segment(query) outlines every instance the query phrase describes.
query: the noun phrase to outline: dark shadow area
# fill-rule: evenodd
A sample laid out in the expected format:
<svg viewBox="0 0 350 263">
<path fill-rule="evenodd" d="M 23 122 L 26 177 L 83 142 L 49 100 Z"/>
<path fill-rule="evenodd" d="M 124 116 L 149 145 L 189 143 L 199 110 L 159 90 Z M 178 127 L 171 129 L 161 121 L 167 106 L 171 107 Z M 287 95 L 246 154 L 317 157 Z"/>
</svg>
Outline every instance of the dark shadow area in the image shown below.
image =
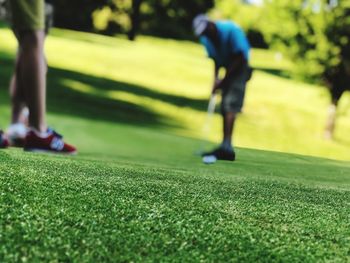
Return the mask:
<svg viewBox="0 0 350 263">
<path fill-rule="evenodd" d="M 50 68 L 48 76 L 48 87 L 47 108 L 49 112 L 89 119 L 146 126 L 168 127 L 170 122 L 163 116 L 155 113 L 148 109 L 135 104 L 88 94 L 73 90 L 65 85 L 63 80 L 72 80 L 80 82 L 87 85 L 91 85 L 97 88 L 100 86 L 105 85 L 103 80 L 100 80 L 94 77 L 82 76 L 78 73 Z M 9 99 L 7 94 L 8 84 L 13 68 L 13 60 L 1 55 L 0 64 L 0 71 L 1 103 L 8 103 Z M 95 85 L 99 82 L 99 86 Z"/>
<path fill-rule="evenodd" d="M 7 54 L 0 51 L 0 93 L 1 91 L 0 98 L 0 103 L 2 104 L 9 103 L 9 95 L 8 88 L 10 81 L 11 76 L 14 68 L 14 65 L 13 58 Z"/>
<path fill-rule="evenodd" d="M 63 29 L 57 30 L 54 29 L 50 31 L 50 33 L 49 37 L 53 36 L 56 37 L 60 37 L 71 40 L 85 42 L 85 43 L 103 45 L 101 46 L 111 47 L 115 48 L 116 43 L 114 42 L 117 41 L 113 38 L 107 38 L 106 35 L 100 34 L 98 38 L 94 37 L 90 37 L 92 36 L 85 32 L 66 30 Z M 127 45 L 131 44 L 127 42 L 124 43 L 120 41 L 119 40 L 118 45 L 118 46 Z"/>
<path fill-rule="evenodd" d="M 54 68 L 50 68 L 48 75 L 48 93 L 47 104 L 48 112 L 97 120 L 146 126 L 168 127 L 179 127 L 180 125 L 166 118 L 166 113 L 162 115 L 154 112 L 150 109 L 130 102 L 87 93 L 74 90 L 68 86 L 67 82 L 71 81 L 91 87 L 98 92 L 121 91 L 135 95 L 155 99 L 180 107 L 190 107 L 199 110 L 206 110 L 207 100 L 198 100 L 157 92 L 144 87 L 93 76 L 71 71 Z M 9 99 L 7 93 L 8 85 L 13 69 L 13 57 L 4 53 L 0 53 L 0 75 L 1 103 L 8 103 Z"/>
<path fill-rule="evenodd" d="M 287 71 L 278 69 L 265 68 L 259 67 L 254 67 L 253 69 L 258 71 L 262 71 L 269 74 L 283 78 L 287 79 L 291 79 L 292 78 L 291 74 Z"/>
<path fill-rule="evenodd" d="M 91 86 L 100 91 L 120 91 L 125 92 L 139 96 L 145 97 L 161 101 L 167 103 L 171 104 L 178 107 L 188 107 L 200 111 L 206 111 L 207 107 L 207 100 L 195 99 L 168 94 L 166 94 L 144 87 L 128 83 L 115 81 L 105 78 L 98 77 L 94 77 L 90 75 L 59 69 L 54 68 L 50 68 L 48 78 L 49 82 L 55 79 L 55 83 L 50 84 L 54 85 L 58 84 L 59 79 L 71 80 L 83 83 Z"/>
<path fill-rule="evenodd" d="M 0 28 L 8 28 L 9 27 L 8 23 L 5 22 L 0 20 Z"/>
<path fill-rule="evenodd" d="M 48 112 L 80 117 L 88 119 L 123 123 L 146 126 L 170 126 L 170 122 L 165 119 L 165 117 L 153 112 L 149 109 L 133 103 L 117 100 L 77 91 L 72 89 L 64 83 L 64 80 L 70 80 L 94 87 L 95 88 L 99 89 L 99 87 L 105 85 L 104 81 L 94 77 L 81 76 L 79 73 L 50 68 L 48 76 L 48 91 L 47 106 Z M 95 84 L 99 82 L 99 86 Z"/>
</svg>

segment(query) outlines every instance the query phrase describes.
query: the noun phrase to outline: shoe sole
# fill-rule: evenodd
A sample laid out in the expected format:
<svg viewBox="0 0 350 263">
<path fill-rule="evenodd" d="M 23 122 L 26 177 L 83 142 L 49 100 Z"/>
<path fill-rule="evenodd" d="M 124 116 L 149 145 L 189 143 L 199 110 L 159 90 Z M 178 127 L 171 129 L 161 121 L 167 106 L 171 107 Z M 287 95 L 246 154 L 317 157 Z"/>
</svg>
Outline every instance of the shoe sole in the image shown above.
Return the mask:
<svg viewBox="0 0 350 263">
<path fill-rule="evenodd" d="M 49 154 L 68 155 L 77 155 L 77 151 L 71 152 L 62 152 L 46 150 L 33 148 L 24 148 L 24 151 L 28 152 L 39 153 Z"/>
<path fill-rule="evenodd" d="M 12 147 L 23 148 L 25 144 L 25 140 L 23 139 L 12 139 L 11 141 L 10 139 L 9 146 Z"/>
</svg>

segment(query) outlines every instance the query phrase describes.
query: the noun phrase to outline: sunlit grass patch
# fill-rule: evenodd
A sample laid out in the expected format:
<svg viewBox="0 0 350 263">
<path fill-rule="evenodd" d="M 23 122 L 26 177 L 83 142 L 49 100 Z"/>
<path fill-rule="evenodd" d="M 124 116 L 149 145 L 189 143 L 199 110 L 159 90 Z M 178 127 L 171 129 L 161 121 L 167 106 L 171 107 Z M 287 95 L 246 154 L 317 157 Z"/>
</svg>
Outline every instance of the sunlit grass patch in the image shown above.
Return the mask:
<svg viewBox="0 0 350 263">
<path fill-rule="evenodd" d="M 141 37 L 135 42 L 130 42 L 123 37 L 116 38 L 54 29 L 48 39 L 46 47 L 49 64 L 53 68 L 83 73 L 96 81 L 90 84 L 89 80 L 70 78 L 63 81 L 61 85 L 77 93 L 94 95 L 115 101 L 116 105 L 124 102 L 130 105 L 141 106 L 148 111 L 159 115 L 169 126 L 169 131 L 186 136 L 208 139 L 217 143 L 221 138 L 221 118 L 218 111 L 213 121 L 211 132 L 208 136 L 202 133 L 202 128 L 206 118 L 206 110 L 212 79 L 212 63 L 206 58 L 203 48 L 193 42 L 156 39 L 151 37 Z M 323 139 L 323 131 L 327 114 L 327 106 L 329 102 L 329 96 L 324 88 L 290 79 L 288 72 L 292 67 L 292 63 L 276 52 L 256 49 L 252 51 L 251 63 L 255 70 L 253 78 L 249 84 L 243 114 L 237 123 L 235 141 L 236 146 L 291 152 L 343 159 L 348 159 L 349 144 L 348 137 L 349 125 L 348 94 L 340 101 L 339 122 L 335 140 L 330 142 Z M 15 41 L 10 31 L 2 29 L 1 32 L 5 40 L 1 44 L 2 51 L 11 54 L 15 53 Z M 128 116 L 128 112 L 117 110 L 121 115 Z M 80 91 L 78 86 L 88 88 Z M 118 116 L 114 119 L 118 123 Z"/>
</svg>

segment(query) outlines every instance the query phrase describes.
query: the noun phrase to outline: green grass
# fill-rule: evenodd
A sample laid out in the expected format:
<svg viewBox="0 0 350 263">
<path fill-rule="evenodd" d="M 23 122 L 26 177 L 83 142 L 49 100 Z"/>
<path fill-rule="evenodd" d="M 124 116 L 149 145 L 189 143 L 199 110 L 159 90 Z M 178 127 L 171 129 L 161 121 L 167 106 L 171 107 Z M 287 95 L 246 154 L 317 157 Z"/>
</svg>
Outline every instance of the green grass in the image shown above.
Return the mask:
<svg viewBox="0 0 350 263">
<path fill-rule="evenodd" d="M 213 166 L 204 166 L 193 153 L 201 144 L 201 128 L 205 119 L 212 65 L 204 58 L 201 47 L 193 43 L 142 37 L 133 44 L 122 38 L 112 38 L 68 31 L 54 30 L 47 43 L 47 53 L 50 66 L 49 75 L 48 119 L 50 124 L 78 146 L 80 153 L 75 157 L 35 155 L 12 149 L 0 152 L 0 262 L 86 262 L 159 261 L 316 262 L 350 262 L 350 169 L 349 156 L 350 142 L 347 135 L 350 127 L 347 95 L 341 100 L 339 124 L 335 142 L 323 141 L 322 134 L 328 98 L 324 89 L 288 79 L 288 70 L 292 65 L 286 60 L 276 61 L 273 52 L 253 50 L 253 64 L 257 69 L 249 87 L 245 109 L 237 124 L 236 139 L 238 160 L 234 163 L 220 162 Z M 15 52 L 15 41 L 9 30 L 0 29 L 1 40 L 0 45 L 0 127 L 6 127 L 9 117 L 7 88 Z M 208 148 L 220 139 L 220 116 L 216 114 Z"/>
<path fill-rule="evenodd" d="M 135 125 L 138 121 L 165 126 L 168 131 L 188 137 L 198 138 L 202 136 L 201 128 L 205 119 L 205 113 L 212 75 L 212 66 L 210 61 L 204 57 L 204 51 L 200 46 L 189 42 L 181 42 L 143 37 L 133 44 L 122 38 L 111 38 L 81 33 L 54 30 L 47 42 L 47 54 L 51 69 L 49 75 L 49 109 L 51 113 L 80 117 L 93 117 L 99 120 L 115 122 L 128 122 L 130 118 Z M 350 97 L 348 93 L 341 101 L 335 140 L 330 142 L 323 139 L 323 133 L 329 100 L 327 91 L 323 88 L 289 79 L 284 72 L 291 64 L 284 60 L 276 60 L 273 52 L 254 50 L 252 54 L 252 63 L 257 69 L 248 88 L 244 112 L 237 124 L 235 142 L 236 146 L 303 154 L 336 159 L 349 160 L 349 149 L 350 143 L 348 132 L 350 128 L 349 110 Z M 15 40 L 9 31 L 2 30 L 1 51 L 11 58 L 15 50 Z M 218 113 L 210 137 L 210 141 L 220 141 L 221 121 Z M 6 74 L 1 75 L 2 86 L 6 86 L 12 66 L 10 61 L 1 60 L 1 69 L 6 68 Z M 6 117 L 0 123 L 2 127 L 7 124 Z M 2 104 L 6 113 L 7 106 Z M 75 142 L 80 139 L 71 137 Z M 57 123 L 53 117 L 51 123 Z M 78 107 L 73 106 L 78 103 Z"/>
<path fill-rule="evenodd" d="M 73 159 L 24 154 L 15 151 L 1 153 L 1 223 L 2 229 L 0 255 L 2 262 L 25 261 L 57 261 L 90 262 L 113 261 L 250 261 L 268 262 L 275 261 L 292 262 L 335 261 L 344 262 L 349 260 L 350 231 L 349 224 L 350 202 L 349 191 L 350 181 L 349 177 L 350 165 L 312 158 L 241 149 L 240 153 L 241 159 L 234 165 L 219 164 L 215 166 L 203 166 L 193 156 L 186 159 L 174 156 L 176 163 L 165 163 L 154 156 L 139 162 L 125 158 L 119 158 L 113 161 L 102 158 L 77 158 Z"/>
</svg>

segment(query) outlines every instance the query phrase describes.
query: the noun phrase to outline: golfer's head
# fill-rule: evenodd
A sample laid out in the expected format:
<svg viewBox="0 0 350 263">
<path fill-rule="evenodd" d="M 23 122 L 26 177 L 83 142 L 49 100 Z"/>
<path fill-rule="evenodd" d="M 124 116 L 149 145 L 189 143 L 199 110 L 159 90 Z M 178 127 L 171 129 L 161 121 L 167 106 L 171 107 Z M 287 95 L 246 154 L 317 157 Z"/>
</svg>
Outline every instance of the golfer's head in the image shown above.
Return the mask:
<svg viewBox="0 0 350 263">
<path fill-rule="evenodd" d="M 199 37 L 203 35 L 208 27 L 211 21 L 210 20 L 206 15 L 200 14 L 201 15 L 197 15 L 193 20 L 193 29 L 195 36 Z"/>
</svg>

